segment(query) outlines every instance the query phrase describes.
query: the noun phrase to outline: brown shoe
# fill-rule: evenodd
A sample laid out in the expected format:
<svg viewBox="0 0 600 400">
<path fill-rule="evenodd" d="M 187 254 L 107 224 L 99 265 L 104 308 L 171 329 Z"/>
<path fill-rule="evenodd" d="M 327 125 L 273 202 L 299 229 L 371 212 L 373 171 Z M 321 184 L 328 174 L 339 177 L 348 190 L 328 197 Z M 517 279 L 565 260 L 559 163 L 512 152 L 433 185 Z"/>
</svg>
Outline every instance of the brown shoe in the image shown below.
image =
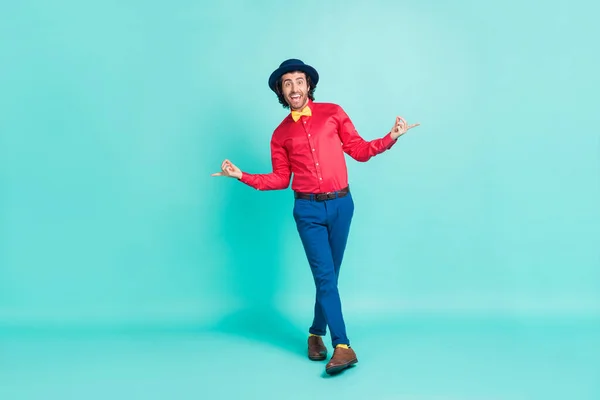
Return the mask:
<svg viewBox="0 0 600 400">
<path fill-rule="evenodd" d="M 309 336 L 308 341 L 308 358 L 314 361 L 321 361 L 326 359 L 327 353 L 327 349 L 324 344 L 320 336 Z"/>
<path fill-rule="evenodd" d="M 344 369 L 352 366 L 358 362 L 355 352 L 352 348 L 345 349 L 340 347 L 335 347 L 333 355 L 330 360 L 326 366 L 326 373 L 330 375 L 340 372 Z"/>
</svg>

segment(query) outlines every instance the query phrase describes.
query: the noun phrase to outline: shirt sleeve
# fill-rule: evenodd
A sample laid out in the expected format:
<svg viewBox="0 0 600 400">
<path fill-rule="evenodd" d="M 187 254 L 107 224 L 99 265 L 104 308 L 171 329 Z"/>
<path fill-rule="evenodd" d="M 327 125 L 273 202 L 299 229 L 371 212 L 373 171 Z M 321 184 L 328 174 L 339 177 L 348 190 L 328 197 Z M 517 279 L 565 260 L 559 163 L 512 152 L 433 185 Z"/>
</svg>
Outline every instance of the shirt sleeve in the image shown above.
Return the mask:
<svg viewBox="0 0 600 400">
<path fill-rule="evenodd" d="M 291 177 L 291 165 L 287 151 L 275 138 L 271 138 L 271 158 L 273 171 L 271 173 L 261 174 L 253 174 L 242 171 L 242 176 L 239 180 L 245 184 L 258 190 L 279 190 L 287 188 L 289 185 Z"/>
<path fill-rule="evenodd" d="M 393 147 L 397 140 L 392 139 L 390 131 L 384 137 L 367 141 L 360 136 L 351 120 L 343 109 L 339 106 L 336 116 L 338 120 L 339 134 L 342 144 L 343 151 L 359 162 L 365 162 L 374 156 L 379 154 Z"/>
</svg>

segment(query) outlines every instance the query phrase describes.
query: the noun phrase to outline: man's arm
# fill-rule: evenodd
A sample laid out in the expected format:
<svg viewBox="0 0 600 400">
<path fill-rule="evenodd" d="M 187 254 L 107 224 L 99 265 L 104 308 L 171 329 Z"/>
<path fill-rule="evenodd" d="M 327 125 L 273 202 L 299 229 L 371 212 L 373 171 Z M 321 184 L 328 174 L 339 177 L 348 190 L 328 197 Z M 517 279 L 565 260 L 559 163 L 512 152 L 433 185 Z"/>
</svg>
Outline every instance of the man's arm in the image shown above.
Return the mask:
<svg viewBox="0 0 600 400">
<path fill-rule="evenodd" d="M 252 174 L 242 171 L 228 160 L 224 161 L 221 167 L 222 171 L 218 173 L 212 174 L 212 176 L 226 176 L 236 178 L 247 185 L 259 190 L 278 190 L 288 188 L 291 177 L 291 166 L 286 149 L 275 140 L 271 139 L 271 156 L 273 172 L 265 174 Z"/>
<path fill-rule="evenodd" d="M 365 162 L 374 156 L 379 154 L 393 147 L 399 137 L 410 129 L 421 124 L 414 124 L 409 126 L 403 118 L 397 116 L 396 122 L 391 130 L 384 137 L 367 141 L 360 136 L 352 122 L 344 110 L 340 107 L 336 116 L 338 120 L 339 131 L 339 135 L 342 141 L 342 145 L 343 151 L 359 162 Z"/>
</svg>

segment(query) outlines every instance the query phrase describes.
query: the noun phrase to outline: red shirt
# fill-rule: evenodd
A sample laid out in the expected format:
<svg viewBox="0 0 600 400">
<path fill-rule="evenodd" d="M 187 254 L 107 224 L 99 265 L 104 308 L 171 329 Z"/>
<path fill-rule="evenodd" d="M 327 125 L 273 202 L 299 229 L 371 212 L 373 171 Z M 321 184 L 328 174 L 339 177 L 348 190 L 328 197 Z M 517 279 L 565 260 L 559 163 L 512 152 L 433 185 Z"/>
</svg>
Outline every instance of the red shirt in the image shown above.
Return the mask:
<svg viewBox="0 0 600 400">
<path fill-rule="evenodd" d="M 316 103 L 309 100 L 312 116 L 303 116 L 295 123 L 290 113 L 274 131 L 271 140 L 271 156 L 273 172 L 265 174 L 242 173 L 241 182 L 259 190 L 276 190 L 288 188 L 293 173 L 292 189 L 299 192 L 312 193 L 332 192 L 345 188 L 348 184 L 347 170 L 344 153 L 361 162 L 366 162 L 372 157 L 389 149 L 396 143 L 389 133 L 382 138 L 366 141 L 359 135 L 349 117 L 339 105 L 328 103 Z"/>
</svg>

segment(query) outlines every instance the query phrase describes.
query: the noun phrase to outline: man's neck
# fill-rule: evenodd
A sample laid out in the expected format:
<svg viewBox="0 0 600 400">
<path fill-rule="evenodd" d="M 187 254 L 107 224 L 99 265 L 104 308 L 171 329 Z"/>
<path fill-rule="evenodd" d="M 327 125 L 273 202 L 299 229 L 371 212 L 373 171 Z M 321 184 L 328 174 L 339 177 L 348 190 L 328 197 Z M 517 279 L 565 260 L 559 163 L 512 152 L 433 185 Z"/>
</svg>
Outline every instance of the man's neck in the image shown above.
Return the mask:
<svg viewBox="0 0 600 400">
<path fill-rule="evenodd" d="M 299 112 L 303 110 L 304 108 L 310 104 L 310 99 L 306 99 L 308 100 L 300 107 L 296 109 L 291 109 L 290 107 L 290 111 L 297 111 Z"/>
</svg>

